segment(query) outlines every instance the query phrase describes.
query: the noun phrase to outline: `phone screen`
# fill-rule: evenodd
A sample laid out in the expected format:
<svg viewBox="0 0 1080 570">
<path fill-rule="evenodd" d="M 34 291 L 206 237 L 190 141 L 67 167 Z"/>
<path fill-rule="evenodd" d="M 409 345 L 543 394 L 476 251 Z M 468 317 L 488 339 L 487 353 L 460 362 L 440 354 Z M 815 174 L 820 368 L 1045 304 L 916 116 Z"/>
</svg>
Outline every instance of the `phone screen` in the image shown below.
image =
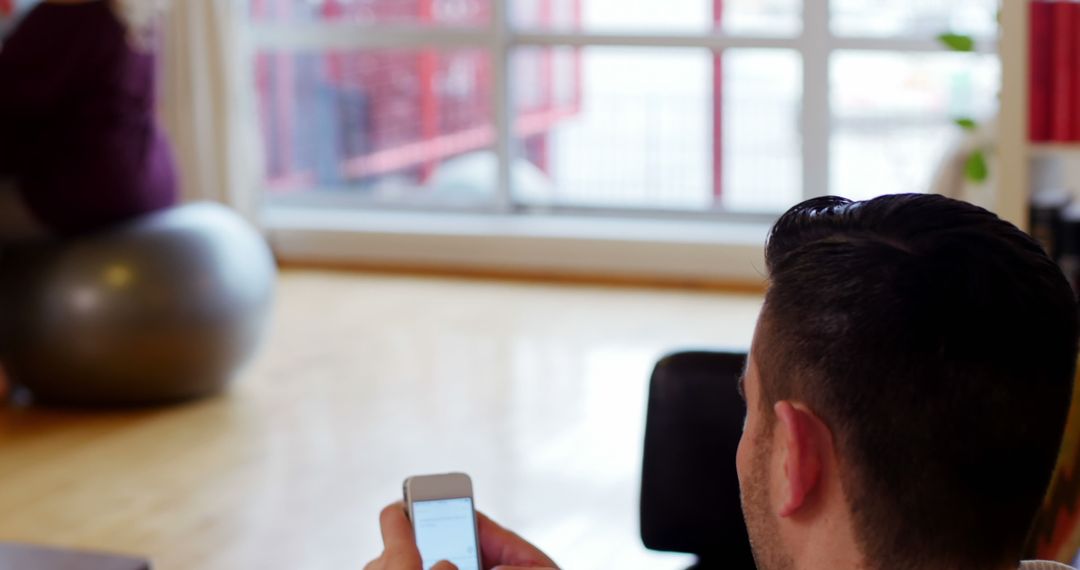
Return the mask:
<svg viewBox="0 0 1080 570">
<path fill-rule="evenodd" d="M 423 568 L 428 569 L 441 560 L 449 560 L 460 570 L 479 570 L 472 499 L 468 497 L 460 498 L 419 501 L 412 502 L 412 515 L 417 543 L 422 559 Z"/>
</svg>

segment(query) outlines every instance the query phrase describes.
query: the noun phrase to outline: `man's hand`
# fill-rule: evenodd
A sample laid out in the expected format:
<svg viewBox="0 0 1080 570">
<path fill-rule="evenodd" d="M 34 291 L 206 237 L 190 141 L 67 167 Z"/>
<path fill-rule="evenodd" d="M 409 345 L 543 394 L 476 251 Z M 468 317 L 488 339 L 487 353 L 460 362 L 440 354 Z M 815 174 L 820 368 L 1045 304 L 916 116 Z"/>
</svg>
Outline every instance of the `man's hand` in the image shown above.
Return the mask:
<svg viewBox="0 0 1080 570">
<path fill-rule="evenodd" d="M 477 516 L 480 546 L 482 554 L 483 567 L 488 570 L 553 569 L 557 568 L 554 562 L 541 551 L 514 533 L 504 528 L 478 512 Z M 402 503 L 398 502 L 385 507 L 380 515 L 380 523 L 385 550 L 379 557 L 365 566 L 365 570 L 423 570 L 420 554 L 415 543 L 412 526 L 405 515 Z M 429 570 L 457 570 L 454 565 L 446 561 L 441 561 Z"/>
</svg>

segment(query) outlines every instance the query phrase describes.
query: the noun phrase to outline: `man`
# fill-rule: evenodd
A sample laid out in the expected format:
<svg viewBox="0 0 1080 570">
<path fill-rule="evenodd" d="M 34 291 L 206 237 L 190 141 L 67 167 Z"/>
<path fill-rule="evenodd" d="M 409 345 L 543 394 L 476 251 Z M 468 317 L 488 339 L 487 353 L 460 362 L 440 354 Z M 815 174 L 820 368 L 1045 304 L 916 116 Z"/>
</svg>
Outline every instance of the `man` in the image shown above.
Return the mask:
<svg viewBox="0 0 1080 570">
<path fill-rule="evenodd" d="M 765 250 L 770 283 L 740 388 L 749 408 L 736 461 L 742 492 L 742 505 L 759 570 L 940 570 L 963 569 L 998 570 L 1068 568 L 1051 562 L 1020 562 L 1028 531 L 1050 479 L 1065 424 L 1077 355 L 1078 331 L 1076 300 L 1062 273 L 1030 237 L 985 210 L 937 195 L 894 195 L 859 203 L 836 197 L 816 198 L 792 208 L 775 224 Z M 554 566 L 546 556 L 516 536 L 481 518 L 480 534 L 485 566 Z M 382 513 L 386 552 L 368 568 L 390 570 L 419 568 L 419 558 L 400 506 Z"/>
</svg>

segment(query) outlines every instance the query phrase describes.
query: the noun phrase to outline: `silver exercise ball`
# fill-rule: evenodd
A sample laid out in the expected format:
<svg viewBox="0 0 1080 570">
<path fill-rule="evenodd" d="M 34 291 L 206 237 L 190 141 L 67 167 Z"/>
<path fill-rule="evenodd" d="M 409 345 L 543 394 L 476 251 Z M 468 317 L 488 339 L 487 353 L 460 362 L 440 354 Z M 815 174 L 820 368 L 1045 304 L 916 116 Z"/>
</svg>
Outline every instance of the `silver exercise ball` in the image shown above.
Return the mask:
<svg viewBox="0 0 1080 570">
<path fill-rule="evenodd" d="M 221 391 L 235 371 L 252 356 L 269 316 L 276 275 L 275 262 L 264 239 L 234 212 L 216 203 L 198 203 L 161 211 L 98 233 L 0 251 L 0 360 L 16 388 L 28 390 L 35 402 L 75 406 L 126 406 L 168 403 Z"/>
</svg>

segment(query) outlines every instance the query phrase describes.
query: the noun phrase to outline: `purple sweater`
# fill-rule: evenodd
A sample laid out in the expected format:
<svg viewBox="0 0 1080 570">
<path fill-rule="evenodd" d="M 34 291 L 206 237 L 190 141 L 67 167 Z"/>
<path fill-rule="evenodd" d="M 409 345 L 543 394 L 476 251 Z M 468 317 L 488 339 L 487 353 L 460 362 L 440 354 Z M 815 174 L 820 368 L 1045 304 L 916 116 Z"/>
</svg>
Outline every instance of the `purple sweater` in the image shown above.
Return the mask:
<svg viewBox="0 0 1080 570">
<path fill-rule="evenodd" d="M 155 120 L 154 65 L 152 56 L 130 47 L 126 29 L 105 0 L 68 5 L 40 4 L 31 11 L 0 47 L 0 178 L 13 178 L 36 217 L 61 235 L 91 230 L 174 204 L 177 196 L 176 176 L 170 148 Z"/>
</svg>

